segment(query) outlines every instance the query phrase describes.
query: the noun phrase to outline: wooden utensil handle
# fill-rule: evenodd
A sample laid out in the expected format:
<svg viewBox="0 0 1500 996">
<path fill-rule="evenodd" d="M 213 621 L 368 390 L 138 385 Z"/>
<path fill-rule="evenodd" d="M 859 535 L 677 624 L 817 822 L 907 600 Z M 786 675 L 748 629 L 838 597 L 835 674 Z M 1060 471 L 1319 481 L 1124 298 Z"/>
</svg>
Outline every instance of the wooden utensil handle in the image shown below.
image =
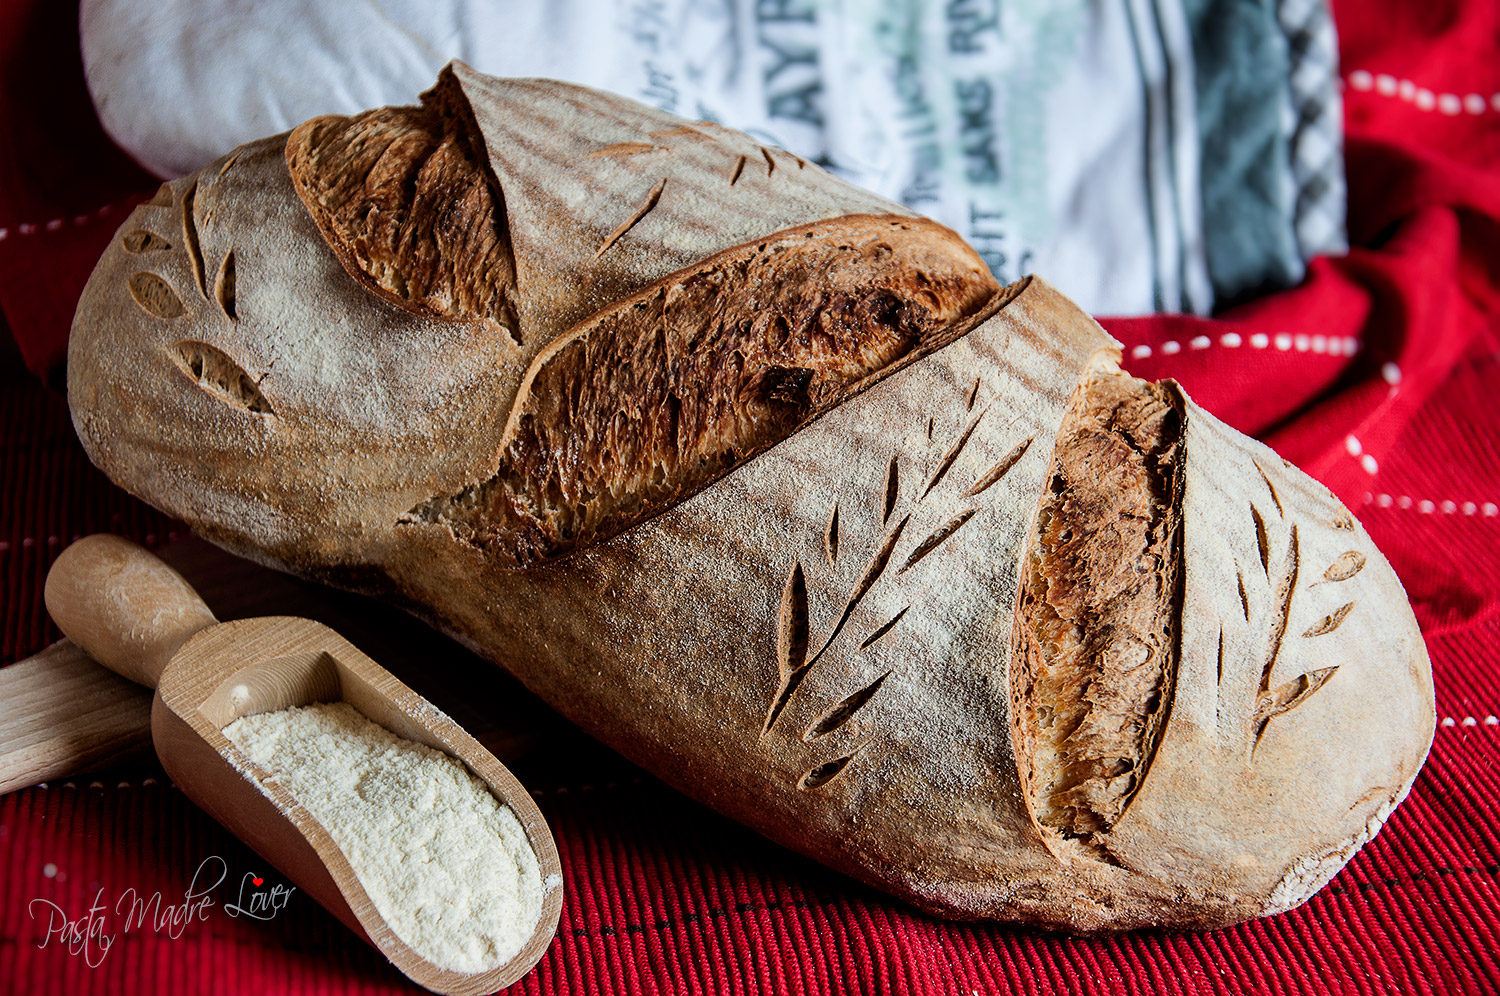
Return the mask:
<svg viewBox="0 0 1500 996">
<path fill-rule="evenodd" d="M 148 690 L 106 670 L 66 638 L 30 658 L 0 668 L 0 794 L 43 782 L 153 759 L 150 720 L 152 696 Z"/>
<path fill-rule="evenodd" d="M 96 660 L 132 681 L 155 688 L 163 667 L 189 637 L 218 621 L 194 589 L 174 570 L 140 546 L 113 535 L 95 534 L 74 542 L 60 554 L 48 574 L 43 595 L 49 612 L 63 633 Z"/>
</svg>

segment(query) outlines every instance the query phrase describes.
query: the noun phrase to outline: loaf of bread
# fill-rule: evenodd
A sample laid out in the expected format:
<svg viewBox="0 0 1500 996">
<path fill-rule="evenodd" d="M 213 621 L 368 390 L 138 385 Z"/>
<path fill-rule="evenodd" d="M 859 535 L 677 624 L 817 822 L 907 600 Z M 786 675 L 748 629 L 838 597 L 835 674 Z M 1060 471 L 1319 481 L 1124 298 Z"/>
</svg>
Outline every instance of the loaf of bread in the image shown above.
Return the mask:
<svg viewBox="0 0 1500 996">
<path fill-rule="evenodd" d="M 504 666 L 571 720 L 691 796 L 793 848 L 943 916 L 1011 920 L 1079 932 L 1221 925 L 1301 904 L 1373 836 L 1411 785 L 1431 743 L 1435 718 L 1430 664 L 1400 583 L 1358 523 L 1325 488 L 1199 408 L 1173 382 L 1145 383 L 1119 370 L 1119 344 L 1039 277 L 1003 289 L 955 234 L 748 136 L 563 83 L 488 78 L 454 63 L 419 105 L 313 120 L 174 181 L 131 215 L 90 279 L 73 325 L 68 384 L 75 425 L 92 459 L 118 483 L 245 557 L 400 604 Z"/>
</svg>

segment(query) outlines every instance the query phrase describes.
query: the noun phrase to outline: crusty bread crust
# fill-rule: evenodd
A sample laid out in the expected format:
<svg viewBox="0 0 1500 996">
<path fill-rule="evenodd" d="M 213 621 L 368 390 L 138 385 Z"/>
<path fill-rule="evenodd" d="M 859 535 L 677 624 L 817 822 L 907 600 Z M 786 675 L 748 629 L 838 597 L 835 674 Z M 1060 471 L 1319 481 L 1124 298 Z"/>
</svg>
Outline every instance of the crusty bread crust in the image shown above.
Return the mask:
<svg viewBox="0 0 1500 996">
<path fill-rule="evenodd" d="M 1012 670 L 1014 736 L 1033 813 L 1045 831 L 1082 843 L 1101 859 L 1108 859 L 1107 832 L 1121 818 L 1147 771 L 1168 711 L 1177 663 L 1180 609 L 1181 403 L 1173 387 L 1144 382 L 1113 369 L 1092 373 L 1080 383 L 1061 428 L 1028 555 L 1017 623 L 1018 644 Z"/>
<path fill-rule="evenodd" d="M 452 115 L 375 114 L 252 144 L 178 182 L 132 213 L 85 288 L 70 343 L 70 405 L 87 452 L 116 481 L 219 543 L 269 564 L 392 599 L 504 665 L 567 717 L 677 787 L 778 841 L 944 916 L 998 918 L 1084 932 L 1144 926 L 1214 927 L 1300 902 L 1366 839 L 1416 776 L 1435 727 L 1430 665 L 1399 581 L 1356 521 L 1326 489 L 1200 409 L 1174 385 L 1145 385 L 1117 373 L 1118 344 L 1040 277 L 999 290 L 945 231 L 748 137 L 561 83 L 494 80 L 454 65 L 437 87 Z M 344 183 L 324 169 L 371 177 L 394 147 L 416 187 Z M 465 203 L 458 242 L 443 241 L 439 189 Z M 400 131 L 374 159 L 358 142 Z M 392 215 L 348 210 L 347 192 Z"/>
<path fill-rule="evenodd" d="M 491 319 L 516 332 L 515 275 L 502 206 L 461 118 L 439 102 L 423 106 L 382 108 L 351 117 L 330 116 L 313 119 L 293 130 L 286 143 L 286 160 L 297 191 L 344 268 L 371 292 L 415 314 L 437 317 Z"/>
<path fill-rule="evenodd" d="M 923 219 L 855 215 L 793 228 L 678 271 L 582 322 L 540 354 L 523 381 L 504 436 L 500 469 L 486 481 L 414 508 L 411 521 L 440 522 L 501 561 L 526 567 L 610 537 L 688 497 L 842 401 L 902 358 L 944 343 L 996 300 L 999 290 L 977 255 L 949 230 Z"/>
</svg>

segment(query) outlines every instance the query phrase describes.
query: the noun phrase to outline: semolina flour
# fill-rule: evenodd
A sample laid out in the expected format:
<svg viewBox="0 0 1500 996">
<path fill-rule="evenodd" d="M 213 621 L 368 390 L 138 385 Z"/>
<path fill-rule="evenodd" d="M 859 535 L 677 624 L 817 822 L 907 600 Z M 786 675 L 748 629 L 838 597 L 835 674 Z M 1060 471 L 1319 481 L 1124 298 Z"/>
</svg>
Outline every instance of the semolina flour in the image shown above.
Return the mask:
<svg viewBox="0 0 1500 996">
<path fill-rule="evenodd" d="M 414 952 L 438 967 L 472 974 L 499 966 L 519 952 L 534 931 L 540 916 L 543 889 L 536 856 L 517 817 L 459 761 L 427 746 L 396 736 L 344 702 L 309 705 L 242 717 L 223 729 L 225 736 L 288 791 L 325 827 L 384 920 Z"/>
</svg>

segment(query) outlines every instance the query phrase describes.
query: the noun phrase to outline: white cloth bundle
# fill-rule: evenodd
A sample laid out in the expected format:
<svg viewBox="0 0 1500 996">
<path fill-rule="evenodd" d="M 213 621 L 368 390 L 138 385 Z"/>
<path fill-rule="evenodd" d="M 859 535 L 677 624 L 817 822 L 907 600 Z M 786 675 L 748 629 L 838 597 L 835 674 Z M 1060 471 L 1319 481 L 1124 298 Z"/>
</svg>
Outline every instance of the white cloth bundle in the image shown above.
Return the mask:
<svg viewBox="0 0 1500 996">
<path fill-rule="evenodd" d="M 560 78 L 618 92 L 687 117 L 712 119 L 750 132 L 948 224 L 972 242 L 1002 281 L 1039 271 L 1094 313 L 1129 314 L 1163 310 L 1209 311 L 1214 301 L 1200 190 L 1201 151 L 1193 68 L 1194 30 L 1182 0 L 871 0 L 369 0 L 83 0 L 81 32 L 88 83 L 105 129 L 138 161 L 161 176 L 179 175 L 247 140 L 291 128 L 309 117 L 414 101 L 453 57 L 489 74 Z M 1279 280 L 1301 276 L 1294 240 L 1262 251 L 1294 256 Z"/>
</svg>

